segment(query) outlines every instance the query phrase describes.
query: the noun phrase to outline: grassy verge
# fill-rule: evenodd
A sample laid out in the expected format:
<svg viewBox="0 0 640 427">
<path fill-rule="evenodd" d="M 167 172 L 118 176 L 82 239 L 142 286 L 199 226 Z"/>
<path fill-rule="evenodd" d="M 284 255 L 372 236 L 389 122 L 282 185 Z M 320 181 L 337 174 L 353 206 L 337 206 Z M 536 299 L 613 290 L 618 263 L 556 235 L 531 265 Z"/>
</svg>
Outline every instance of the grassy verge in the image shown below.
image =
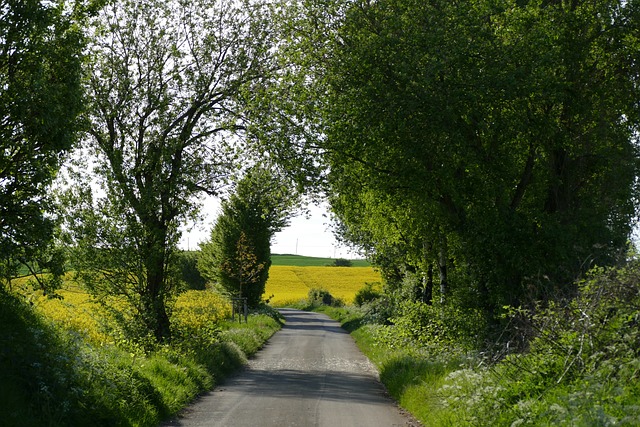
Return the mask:
<svg viewBox="0 0 640 427">
<path fill-rule="evenodd" d="M 497 358 L 492 354 L 483 354 L 470 350 L 464 341 L 441 341 L 433 334 L 409 337 L 409 332 L 416 334 L 415 322 L 403 322 L 402 318 L 394 325 L 366 324 L 358 310 L 351 308 L 325 308 L 319 309 L 340 321 L 352 334 L 360 348 L 379 369 L 381 380 L 395 399 L 426 426 L 640 426 L 640 293 L 640 263 L 625 269 L 596 271 L 592 278 L 580 283 L 580 294 L 567 304 L 550 306 L 532 313 L 517 309 L 512 315 L 537 333 L 530 341 L 527 351 L 510 354 L 496 362 L 487 363 Z M 448 323 L 454 323 L 455 317 L 451 316 Z"/>
<path fill-rule="evenodd" d="M 2 426 L 152 426 L 176 414 L 199 394 L 207 390 L 244 364 L 281 325 L 274 315 L 264 313 L 251 315 L 247 324 L 223 322 L 210 335 L 194 336 L 175 345 L 159 347 L 155 352 L 148 354 L 127 351 L 113 345 L 96 345 L 87 340 L 83 335 L 60 327 L 36 312 L 21 298 L 0 291 L 0 411 L 3 415 Z"/>
<path fill-rule="evenodd" d="M 331 266 L 335 264 L 336 259 L 334 258 L 310 257 L 298 255 L 286 254 L 273 254 L 271 257 L 272 265 L 295 266 Z M 356 259 L 351 261 L 352 266 L 357 267 L 367 267 L 372 266 L 366 259 Z"/>
<path fill-rule="evenodd" d="M 432 423 L 434 416 L 441 412 L 438 390 L 443 384 L 446 376 L 467 362 L 461 355 L 448 354 L 441 357 L 435 357 L 426 350 L 413 345 L 392 345 L 383 341 L 382 336 L 388 333 L 386 326 L 369 324 L 364 323 L 361 312 L 353 308 L 341 308 L 321 306 L 314 309 L 328 315 L 341 323 L 342 327 L 351 334 L 359 348 L 372 362 L 378 369 L 381 382 L 385 385 L 390 395 L 405 409 L 425 425 L 437 425 Z"/>
<path fill-rule="evenodd" d="M 329 266 L 335 261 L 331 258 L 311 257 L 290 254 L 272 254 L 271 258 L 272 266 L 280 266 L 278 265 L 287 266 Z"/>
</svg>

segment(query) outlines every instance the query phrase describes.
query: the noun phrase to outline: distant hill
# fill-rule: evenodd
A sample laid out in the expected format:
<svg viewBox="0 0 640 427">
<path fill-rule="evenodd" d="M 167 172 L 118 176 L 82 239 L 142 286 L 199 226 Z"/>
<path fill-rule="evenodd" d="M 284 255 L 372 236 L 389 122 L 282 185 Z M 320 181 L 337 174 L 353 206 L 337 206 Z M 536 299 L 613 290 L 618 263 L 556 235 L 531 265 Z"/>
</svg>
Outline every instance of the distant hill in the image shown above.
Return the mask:
<svg viewBox="0 0 640 427">
<path fill-rule="evenodd" d="M 311 257 L 288 254 L 272 254 L 271 259 L 272 261 L 272 265 L 295 266 L 326 266 L 333 265 L 335 260 L 334 258 L 329 258 Z M 361 259 L 354 260 L 351 260 L 353 267 L 368 267 L 372 265 L 367 260 Z"/>
</svg>

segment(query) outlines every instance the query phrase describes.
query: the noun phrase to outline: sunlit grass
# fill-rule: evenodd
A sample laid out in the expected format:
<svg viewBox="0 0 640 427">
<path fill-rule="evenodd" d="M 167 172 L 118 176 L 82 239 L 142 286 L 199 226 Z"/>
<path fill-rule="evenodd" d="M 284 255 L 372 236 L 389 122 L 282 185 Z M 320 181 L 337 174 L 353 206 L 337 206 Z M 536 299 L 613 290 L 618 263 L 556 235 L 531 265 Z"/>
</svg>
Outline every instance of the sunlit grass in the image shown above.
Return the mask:
<svg viewBox="0 0 640 427">
<path fill-rule="evenodd" d="M 121 337 L 108 335 L 110 317 L 104 308 L 70 279 L 53 299 L 29 286 L 27 278 L 11 282 L 10 292 L 0 292 L 0 341 L 12 343 L 0 358 L 0 398 L 0 411 L 4 415 L 0 425 L 33 427 L 43 425 L 125 425 L 151 427 L 176 414 L 198 395 L 208 390 L 247 361 L 281 325 L 271 314 L 259 313 L 250 315 L 246 324 L 230 321 L 230 301 L 209 290 L 183 292 L 171 304 L 172 342 L 159 345 L 151 351 L 139 351 Z M 125 303 L 120 299 L 111 301 L 110 305 Z"/>
<path fill-rule="evenodd" d="M 309 257 L 305 256 L 288 254 L 289 255 L 272 254 L 271 258 L 272 262 L 272 266 L 279 266 L 283 265 L 290 266 L 327 266 L 334 265 L 337 259 L 333 258 Z M 353 267 L 367 267 L 371 265 L 367 260 L 361 259 L 357 259 L 353 260 L 349 260 L 352 264 Z"/>
<path fill-rule="evenodd" d="M 277 265 L 271 267 L 269 271 L 269 279 L 266 285 L 265 297 L 268 298 L 273 295 L 269 302 L 276 306 L 280 306 L 306 299 L 311 288 L 322 288 L 328 290 L 332 296 L 342 299 L 346 304 L 351 304 L 357 291 L 361 289 L 366 283 L 381 282 L 380 274 L 371 267 L 319 267 L 281 266 Z"/>
</svg>

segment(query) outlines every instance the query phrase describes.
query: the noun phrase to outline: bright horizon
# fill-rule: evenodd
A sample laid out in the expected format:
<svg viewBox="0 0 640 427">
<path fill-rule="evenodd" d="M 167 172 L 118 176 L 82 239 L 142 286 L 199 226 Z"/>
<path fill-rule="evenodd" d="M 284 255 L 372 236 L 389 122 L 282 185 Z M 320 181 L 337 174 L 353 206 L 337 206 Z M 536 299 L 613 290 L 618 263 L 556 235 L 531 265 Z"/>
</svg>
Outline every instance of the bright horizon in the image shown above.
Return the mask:
<svg viewBox="0 0 640 427">
<path fill-rule="evenodd" d="M 318 206 L 312 204 L 307 207 L 309 215 L 301 214 L 292 218 L 289 226 L 274 236 L 271 245 L 271 254 L 287 254 L 326 258 L 342 258 L 353 259 L 362 257 L 340 244 L 335 238 L 330 228 L 330 220 L 328 214 L 328 207 L 325 202 Z M 204 204 L 203 214 L 204 219 L 191 227 L 191 231 L 184 229 L 179 245 L 180 249 L 187 250 L 197 250 L 200 243 L 208 240 L 210 231 L 219 212 L 219 201 L 210 197 Z"/>
</svg>

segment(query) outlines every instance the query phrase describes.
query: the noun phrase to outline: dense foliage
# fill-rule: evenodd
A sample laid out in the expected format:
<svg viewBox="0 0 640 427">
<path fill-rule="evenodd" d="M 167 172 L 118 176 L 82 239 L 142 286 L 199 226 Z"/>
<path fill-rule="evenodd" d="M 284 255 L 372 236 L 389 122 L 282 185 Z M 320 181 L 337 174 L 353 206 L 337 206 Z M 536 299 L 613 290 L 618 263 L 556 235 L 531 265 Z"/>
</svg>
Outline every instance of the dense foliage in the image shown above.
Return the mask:
<svg viewBox="0 0 640 427">
<path fill-rule="evenodd" d="M 276 175 L 257 165 L 239 182 L 235 191 L 228 199 L 223 201 L 221 211 L 211 232 L 210 240 L 202 244 L 198 263 L 198 267 L 204 277 L 233 297 L 246 298 L 250 307 L 256 307 L 261 303 L 271 264 L 270 244 L 274 234 L 286 226 L 297 199 Z"/>
<path fill-rule="evenodd" d="M 503 305 L 572 293 L 571 282 L 593 264 L 611 264 L 626 247 L 636 210 L 638 161 L 635 138 L 638 127 L 637 63 L 630 58 L 638 46 L 636 6 L 620 7 L 619 2 L 525 3 L 466 2 L 462 5 L 447 2 L 389 1 L 352 9 L 341 32 L 342 43 L 336 50 L 336 67 L 331 70 L 330 126 L 333 206 L 347 228 L 347 236 L 353 235 L 385 253 L 386 245 L 401 247 L 401 260 L 426 273 L 429 263 L 451 267 L 465 270 L 466 303 L 477 302 L 490 312 Z M 383 52 L 394 53 L 392 63 L 380 62 Z M 350 156 L 361 160 L 345 162 Z"/>
<path fill-rule="evenodd" d="M 625 265 L 628 243 L 638 215 L 638 139 L 640 123 L 637 51 L 640 47 L 640 3 L 636 1 L 554 1 L 476 0 L 464 2 L 400 0 L 308 1 L 290 2 L 284 31 L 289 33 L 282 55 L 292 64 L 279 88 L 288 95 L 280 113 L 294 111 L 294 124 L 283 125 L 283 132 L 294 132 L 293 141 L 304 141 L 326 168 L 326 189 L 343 238 L 366 252 L 380 269 L 385 283 L 379 296 L 363 288 L 357 313 L 347 321 L 378 366 L 389 392 L 427 425 L 637 425 L 638 361 L 636 263 L 624 270 L 602 270 L 585 282 L 577 281 L 595 266 Z"/>
<path fill-rule="evenodd" d="M 35 0 L 4 1 L 0 11 L 0 277 L 4 280 L 16 275 L 21 264 L 35 271 L 46 269 L 60 274 L 61 262 L 59 255 L 51 252 L 49 246 L 53 238 L 54 224 L 51 216 L 52 206 L 47 190 L 59 167 L 64 155 L 73 145 L 79 125 L 77 118 L 82 106 L 82 92 L 80 82 L 84 40 L 75 18 L 60 2 L 43 2 Z M 42 287 L 55 287 L 56 283 L 39 280 Z"/>
<path fill-rule="evenodd" d="M 278 327 L 278 315 L 261 304 L 271 264 L 270 240 L 285 225 L 302 189 L 328 196 L 341 238 L 364 251 L 380 270 L 384 285 L 370 283 L 356 293 L 352 284 L 378 279 L 371 269 L 337 267 L 288 267 L 269 293 L 278 304 L 303 298 L 334 313 L 353 294 L 358 307 L 347 320 L 377 363 L 390 392 L 428 425 L 640 425 L 639 264 L 626 253 L 639 208 L 640 62 L 640 0 L 298 0 L 264 1 L 6 0 L 0 8 L 0 410 L 7 425 L 156 425 L 241 362 Z M 200 194 L 216 196 L 240 175 L 198 257 L 177 250 L 182 224 L 198 217 Z M 247 298 L 250 306 L 268 311 L 241 326 L 223 322 L 230 309 L 225 297 L 205 289 L 205 279 L 229 296 Z M 64 266 L 83 288 L 60 291 L 56 299 L 47 298 L 62 282 Z M 54 207 L 50 186 L 66 158 L 69 164 Z M 23 290 L 22 274 L 30 274 L 44 293 Z M 79 150 L 68 156 L 82 129 Z"/>
<path fill-rule="evenodd" d="M 480 308 L 494 316 L 501 306 L 574 294 L 573 280 L 593 265 L 611 265 L 624 253 L 637 209 L 639 99 L 637 50 L 639 46 L 637 1 L 621 2 L 616 0 L 560 2 L 472 1 L 459 3 L 442 1 L 387 0 L 342 2 L 326 8 L 324 2 L 300 2 L 289 55 L 298 65 L 290 82 L 310 125 L 322 129 L 314 143 L 323 147 L 328 165 L 329 198 L 345 239 L 365 248 L 390 281 L 399 284 L 406 273 L 415 274 L 427 304 L 433 300 L 433 271 L 438 273 L 441 298 L 449 293 L 457 304 Z"/>
<path fill-rule="evenodd" d="M 183 251 L 178 253 L 177 254 L 176 261 L 177 273 L 185 288 L 195 290 L 205 290 L 206 280 L 201 274 L 197 267 L 197 263 L 199 255 L 199 252 L 193 251 Z"/>
<path fill-rule="evenodd" d="M 54 426 L 154 426 L 176 414 L 199 394 L 208 390 L 244 363 L 281 325 L 273 313 L 251 315 L 246 325 L 226 321 L 230 313 L 230 302 L 209 291 L 190 291 L 179 296 L 173 315 L 174 338 L 172 346 L 162 346 L 147 354 L 121 337 L 108 336 L 109 341 L 93 341 L 94 337 L 105 336 L 95 317 L 101 306 L 89 303 L 89 295 L 77 290 L 70 290 L 72 294 L 84 296 L 77 300 L 51 300 L 29 292 L 19 297 L 0 290 L 0 341 L 12 343 L 0 347 L 0 409 L 3 415 L 2 425 L 7 427 Z M 32 305 L 25 302 L 25 295 L 31 299 Z"/>
<path fill-rule="evenodd" d="M 192 2 L 130 1 L 109 1 L 92 24 L 87 79 L 89 130 L 81 157 L 94 159 L 79 169 L 93 173 L 86 181 L 100 182 L 104 192 L 92 195 L 86 182 L 67 200 L 71 248 L 76 251 L 74 265 L 92 291 L 99 296 L 118 295 L 127 300 L 135 310 L 133 320 L 158 342 L 170 339 L 170 325 L 166 305 L 178 283 L 169 270 L 174 263 L 180 224 L 196 215 L 199 194 L 217 194 L 241 163 L 240 156 L 244 153 L 245 125 L 244 105 L 250 97 L 247 87 L 260 84 L 270 69 L 270 34 L 267 30 L 268 14 L 260 4 L 251 2 L 198 1 Z"/>
<path fill-rule="evenodd" d="M 343 327 L 352 332 L 359 346 L 378 367 L 381 379 L 393 397 L 425 426 L 474 426 L 481 425 L 504 426 L 537 425 L 596 426 L 634 426 L 640 422 L 638 378 L 640 374 L 640 360 L 638 318 L 640 311 L 640 264 L 636 260 L 626 267 L 615 269 L 599 268 L 589 272 L 587 279 L 576 284 L 578 292 L 573 300 L 546 308 L 539 306 L 531 310 L 513 310 L 506 315 L 522 334 L 530 337 L 528 350 L 505 356 L 494 351 L 479 352 L 475 341 L 482 322 L 469 316 L 467 312 L 446 310 L 420 303 L 406 302 L 403 317 L 393 324 L 380 324 L 373 315 L 371 301 L 360 308 L 341 309 L 324 307 L 320 309 L 343 323 Z"/>
</svg>

